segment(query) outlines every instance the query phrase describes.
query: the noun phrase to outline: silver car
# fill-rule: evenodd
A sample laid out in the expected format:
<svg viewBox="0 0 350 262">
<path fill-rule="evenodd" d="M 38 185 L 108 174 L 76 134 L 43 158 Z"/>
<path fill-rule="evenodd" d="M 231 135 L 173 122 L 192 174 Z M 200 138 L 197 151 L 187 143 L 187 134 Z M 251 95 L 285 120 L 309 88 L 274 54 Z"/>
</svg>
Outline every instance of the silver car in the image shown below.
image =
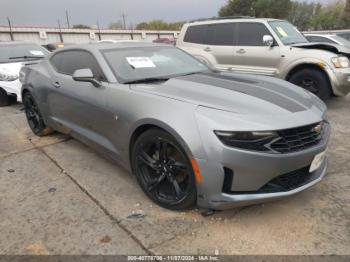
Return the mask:
<svg viewBox="0 0 350 262">
<path fill-rule="evenodd" d="M 350 41 L 349 41 L 346 39 L 335 34 L 319 34 L 309 33 L 305 33 L 304 35 L 307 39 L 307 40 L 311 42 L 324 43 L 334 44 L 344 46 L 348 48 L 350 48 Z"/>
<path fill-rule="evenodd" d="M 345 96 L 350 92 L 350 52 L 348 48 L 327 44 L 311 43 L 290 23 L 282 20 L 258 18 L 247 18 L 211 19 L 184 24 L 177 42 L 177 47 L 181 48 L 206 63 L 220 70 L 274 76 L 288 81 L 312 92 L 325 101 L 332 95 Z"/>
<path fill-rule="evenodd" d="M 330 130 L 326 117 L 326 107 L 323 102 L 311 93 L 285 81 L 269 77 L 217 72 L 183 51 L 169 45 L 129 42 L 129 43 L 81 45 L 57 51 L 38 64 L 25 67 L 22 71 L 24 75 L 22 91 L 26 115 L 32 131 L 39 136 L 46 135 L 55 130 L 72 136 L 108 155 L 127 168 L 135 175 L 142 189 L 153 201 L 166 208 L 179 210 L 192 207 L 197 203 L 200 207 L 212 209 L 225 209 L 290 196 L 310 187 L 322 179 L 327 170 L 326 151 Z"/>
</svg>

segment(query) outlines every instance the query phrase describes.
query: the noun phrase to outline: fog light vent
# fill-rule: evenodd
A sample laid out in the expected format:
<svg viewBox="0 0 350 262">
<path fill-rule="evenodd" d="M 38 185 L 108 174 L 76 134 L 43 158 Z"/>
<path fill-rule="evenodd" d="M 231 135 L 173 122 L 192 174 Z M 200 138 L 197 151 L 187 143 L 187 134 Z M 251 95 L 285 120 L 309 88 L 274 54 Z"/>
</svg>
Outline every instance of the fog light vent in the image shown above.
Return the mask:
<svg viewBox="0 0 350 262">
<path fill-rule="evenodd" d="M 222 191 L 224 193 L 230 194 L 231 192 L 232 185 L 233 183 L 234 173 L 231 169 L 224 167 L 224 179 Z"/>
</svg>

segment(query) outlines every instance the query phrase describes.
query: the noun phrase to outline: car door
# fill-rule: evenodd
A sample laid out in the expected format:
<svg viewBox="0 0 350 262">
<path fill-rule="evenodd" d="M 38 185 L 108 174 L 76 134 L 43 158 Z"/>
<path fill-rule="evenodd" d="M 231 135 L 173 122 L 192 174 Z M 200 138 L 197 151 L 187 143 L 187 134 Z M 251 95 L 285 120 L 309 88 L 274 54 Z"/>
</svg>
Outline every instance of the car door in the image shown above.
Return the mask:
<svg viewBox="0 0 350 262">
<path fill-rule="evenodd" d="M 270 47 L 263 44 L 263 39 L 264 35 L 273 35 L 263 23 L 255 22 L 239 22 L 237 25 L 237 43 L 234 60 L 233 67 L 232 69 L 236 71 L 274 76 L 278 74 L 278 67 L 281 61 L 280 49 L 277 43 L 275 42 L 274 46 Z"/>
<path fill-rule="evenodd" d="M 234 62 L 235 51 L 234 42 L 235 29 L 236 25 L 235 23 L 218 23 L 216 24 L 209 24 L 207 28 L 207 32 L 205 42 L 205 46 L 204 51 L 213 56 L 216 62 L 215 67 L 220 70 L 229 70 Z"/>
<path fill-rule="evenodd" d="M 59 52 L 51 58 L 51 63 L 55 69 L 53 73 L 51 91 L 48 96 L 48 102 L 52 119 L 66 129 L 66 132 L 71 132 L 88 139 L 102 146 L 114 151 L 113 147 L 106 137 L 105 133 L 108 128 L 108 122 L 109 114 L 106 108 L 106 86 L 102 81 L 106 81 L 103 73 L 93 55 L 87 51 L 79 50 L 69 50 L 67 51 Z M 72 75 L 77 69 L 89 68 L 93 73 L 95 78 L 101 81 L 102 87 L 96 87 L 88 82 L 80 82 L 73 80 Z"/>
</svg>

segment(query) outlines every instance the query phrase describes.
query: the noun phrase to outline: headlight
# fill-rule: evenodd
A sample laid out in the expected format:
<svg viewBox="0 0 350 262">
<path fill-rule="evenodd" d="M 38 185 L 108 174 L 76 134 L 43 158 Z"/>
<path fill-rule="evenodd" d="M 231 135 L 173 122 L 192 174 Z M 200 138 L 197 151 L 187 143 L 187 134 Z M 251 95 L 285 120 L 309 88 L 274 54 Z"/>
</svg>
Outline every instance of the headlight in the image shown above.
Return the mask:
<svg viewBox="0 0 350 262">
<path fill-rule="evenodd" d="M 346 68 L 350 67 L 350 62 L 348 58 L 344 56 L 340 56 L 332 58 L 332 62 L 335 67 L 338 68 Z"/>
<path fill-rule="evenodd" d="M 6 70 L 0 70 L 0 81 L 14 81 L 18 79 L 19 77 L 18 75 L 14 74 L 9 74 L 11 73 L 4 71 Z"/>
<path fill-rule="evenodd" d="M 266 132 L 262 131 L 256 132 L 240 132 L 218 131 L 214 131 L 216 135 L 220 140 L 224 144 L 228 146 L 233 147 L 250 150 L 259 151 L 269 151 L 269 148 L 264 146 L 273 140 L 278 137 L 277 132 Z"/>
</svg>

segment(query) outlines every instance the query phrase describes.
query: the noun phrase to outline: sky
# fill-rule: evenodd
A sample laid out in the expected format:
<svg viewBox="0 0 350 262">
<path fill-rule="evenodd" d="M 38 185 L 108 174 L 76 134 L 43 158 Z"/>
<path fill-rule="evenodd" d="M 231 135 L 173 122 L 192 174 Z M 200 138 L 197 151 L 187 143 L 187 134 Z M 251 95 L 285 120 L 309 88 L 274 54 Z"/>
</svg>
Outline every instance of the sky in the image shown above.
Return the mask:
<svg viewBox="0 0 350 262">
<path fill-rule="evenodd" d="M 181 21 L 186 21 L 195 19 L 212 17 L 217 15 L 218 11 L 228 0 L 0 0 L 0 25 L 7 25 L 6 17 L 10 17 L 12 24 L 16 26 L 45 26 L 56 27 L 58 18 L 63 28 L 67 26 L 65 11 L 68 11 L 71 25 L 78 24 L 96 25 L 98 19 L 101 28 L 106 28 L 111 23 L 121 20 L 121 15 L 126 13 L 126 23 L 128 27 L 144 21 L 149 21 L 153 19 L 161 19 L 168 22 Z M 330 0 L 319 0 L 323 2 Z"/>
</svg>

